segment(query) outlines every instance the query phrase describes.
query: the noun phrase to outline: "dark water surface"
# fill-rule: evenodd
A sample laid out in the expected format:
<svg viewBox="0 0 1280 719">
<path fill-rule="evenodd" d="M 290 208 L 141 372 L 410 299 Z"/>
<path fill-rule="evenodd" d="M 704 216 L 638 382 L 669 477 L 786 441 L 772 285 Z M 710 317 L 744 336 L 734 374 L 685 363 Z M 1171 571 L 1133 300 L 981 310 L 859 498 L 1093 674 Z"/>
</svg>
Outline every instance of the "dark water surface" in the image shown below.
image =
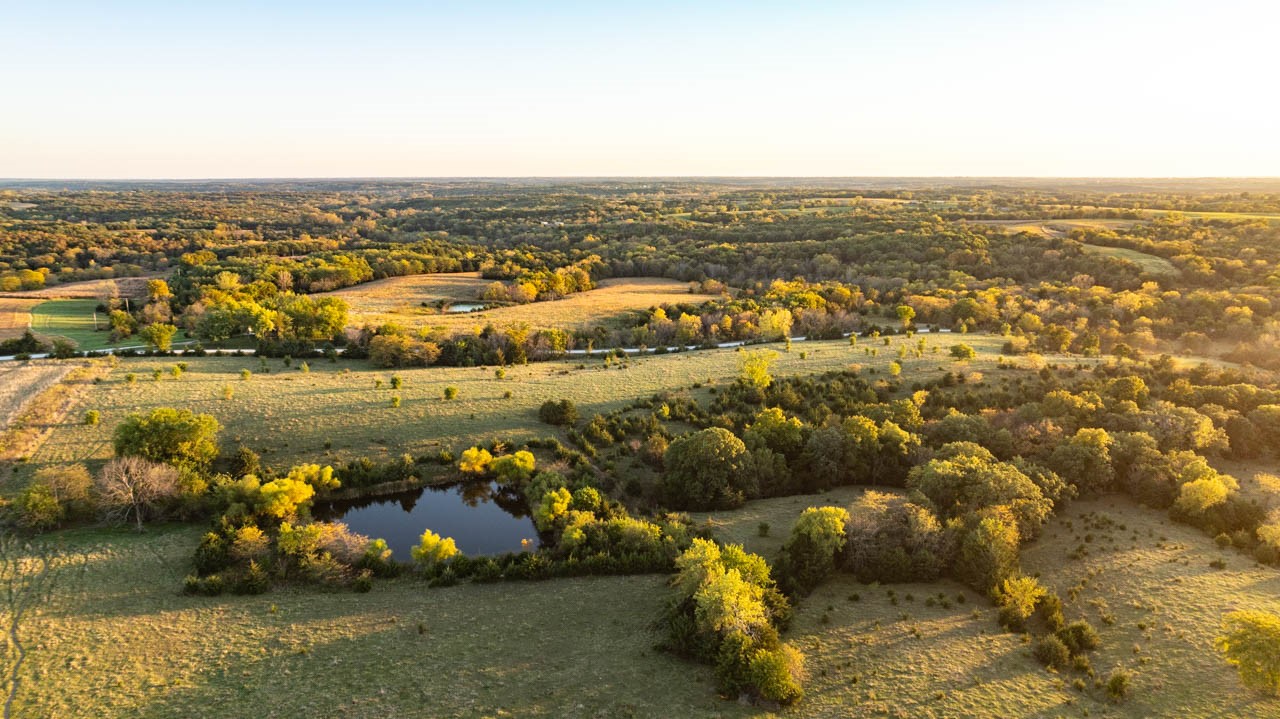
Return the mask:
<svg viewBox="0 0 1280 719">
<path fill-rule="evenodd" d="M 423 531 L 429 529 L 444 537 L 452 537 L 462 553 L 472 556 L 499 554 L 522 549 L 521 539 L 529 539 L 536 547 L 538 534 L 521 497 L 515 492 L 503 489 L 492 483 L 472 482 L 440 487 L 430 487 L 379 497 L 330 503 L 317 506 L 313 513 L 317 519 L 345 522 L 354 532 L 373 538 L 384 538 L 398 560 L 411 560 L 410 549 L 417 545 Z"/>
</svg>

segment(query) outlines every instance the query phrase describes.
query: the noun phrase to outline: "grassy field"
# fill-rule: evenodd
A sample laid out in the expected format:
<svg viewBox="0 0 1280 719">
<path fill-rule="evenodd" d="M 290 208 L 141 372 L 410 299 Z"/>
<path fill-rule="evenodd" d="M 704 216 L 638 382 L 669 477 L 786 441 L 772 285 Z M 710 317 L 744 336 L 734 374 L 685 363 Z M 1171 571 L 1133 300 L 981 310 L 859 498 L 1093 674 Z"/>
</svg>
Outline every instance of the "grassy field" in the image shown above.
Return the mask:
<svg viewBox="0 0 1280 719">
<path fill-rule="evenodd" d="M 1158 256 L 1125 248 L 1102 246 L 1083 244 L 1082 248 L 1087 252 L 1114 257 L 1132 262 L 1137 265 L 1144 271 L 1153 275 L 1176 276 L 1180 274 L 1179 270 L 1168 260 Z"/>
<path fill-rule="evenodd" d="M 806 700 L 793 711 L 798 716 L 1152 717 L 1280 717 L 1280 701 L 1264 699 L 1242 688 L 1234 672 L 1211 648 L 1223 613 L 1244 607 L 1280 612 L 1280 571 L 1260 566 L 1233 550 L 1220 550 L 1198 530 L 1171 522 L 1163 513 L 1143 508 L 1120 496 L 1070 504 L 1024 552 L 1024 569 L 1058 591 L 1067 603 L 1067 619 L 1086 618 L 1098 629 L 1104 646 L 1090 656 L 1097 676 L 1104 678 L 1115 668 L 1126 668 L 1134 678 L 1129 700 L 1116 705 L 1088 680 L 1083 691 L 1070 685 L 1077 675 L 1048 672 L 1035 661 L 1020 637 L 999 630 L 989 601 L 954 583 L 864 585 L 843 574 L 800 602 L 788 638 L 806 653 L 809 676 Z M 718 540 L 740 543 L 769 558 L 775 557 L 800 512 L 807 506 L 840 505 L 856 509 L 865 491 L 861 488 L 840 488 L 827 493 L 749 502 L 742 510 L 695 515 L 711 522 Z M 1082 544 L 1090 549 L 1083 559 L 1070 560 L 1066 556 Z M 761 521 L 771 525 L 767 538 L 758 536 Z M 1227 562 L 1222 571 L 1209 566 L 1214 559 Z M 1079 598 L 1067 601 L 1074 587 Z"/>
<path fill-rule="evenodd" d="M 41 302 L 31 309 L 31 328 L 38 335 L 49 337 L 62 337 L 74 341 L 80 350 L 91 350 L 122 346 L 136 346 L 141 343 L 135 338 L 111 344 L 108 331 L 95 331 L 94 315 L 98 302 L 92 299 L 60 299 Z M 98 312 L 97 325 L 104 328 L 108 327 L 108 317 Z"/>
<path fill-rule="evenodd" d="M 579 329 L 614 320 L 627 313 L 667 303 L 704 301 L 715 297 L 710 295 L 691 294 L 687 283 L 658 278 L 629 278 L 603 281 L 597 289 L 553 301 L 500 307 L 469 313 L 442 313 L 432 304 L 439 301 L 476 301 L 491 281 L 480 279 L 478 272 L 413 276 L 389 279 L 328 293 L 343 298 L 351 305 L 348 323 L 355 326 L 395 323 L 414 328 L 430 328 L 458 331 L 481 327 L 491 323 L 498 327 L 524 323 L 533 328 Z"/>
<path fill-rule="evenodd" d="M 0 363 L 0 429 L 4 429 L 23 405 L 37 394 L 60 381 L 73 367 L 70 363 L 38 360 L 29 362 L 10 362 Z"/>
<path fill-rule="evenodd" d="M 163 273 L 154 273 L 140 276 L 78 281 L 65 283 L 53 283 L 41 289 L 2 293 L 4 297 L 36 299 L 98 299 L 108 294 L 114 289 L 118 296 L 140 298 L 146 296 L 146 284 L 148 280 L 168 276 Z"/>
<path fill-rule="evenodd" d="M 528 439 L 553 434 L 553 429 L 537 420 L 537 408 L 548 399 L 571 398 L 585 418 L 666 389 L 686 388 L 695 383 L 732 382 L 739 374 L 742 354 L 730 348 L 646 356 L 607 369 L 601 360 L 563 360 L 507 368 L 506 379 L 496 380 L 493 368 L 430 368 L 393 371 L 376 369 L 361 361 L 314 362 L 308 372 L 285 368 L 281 360 L 270 360 L 270 374 L 262 373 L 258 357 L 190 357 L 188 371 L 178 380 L 166 373 L 176 362 L 173 358 L 124 358 L 105 380 L 77 397 L 77 412 L 97 408 L 103 417 L 97 428 L 70 423 L 59 427 L 33 456 L 30 465 L 109 458 L 111 429 L 128 413 L 159 406 L 181 407 L 215 415 L 223 425 L 222 442 L 232 449 L 240 442 L 263 453 L 264 461 L 277 466 L 305 460 L 329 462 L 354 457 L 431 452 L 491 438 Z M 778 376 L 841 370 L 855 363 L 867 368 L 887 365 L 897 354 L 882 346 L 876 359 L 864 354 L 865 340 L 852 349 L 846 340 L 796 342 L 789 354 L 779 345 L 767 345 L 779 353 L 772 372 Z M 945 357 L 945 348 L 962 338 L 957 335 L 924 335 L 940 352 L 904 361 L 903 379 L 910 381 L 963 367 Z M 968 367 L 974 370 L 991 371 L 1003 340 L 999 336 L 967 335 L 962 339 L 981 353 Z M 392 374 L 401 375 L 405 386 L 397 392 L 389 388 Z M 457 400 L 441 399 L 447 385 L 459 388 Z M 401 396 L 402 406 L 391 408 L 391 396 Z M 249 381 L 240 379 L 241 368 L 254 373 Z M 155 368 L 166 372 L 158 382 L 151 377 Z M 223 399 L 223 387 L 231 387 L 234 397 Z M 126 383 L 127 374 L 136 374 L 136 384 Z M 375 380 L 381 379 L 384 387 L 375 391 Z"/>
<path fill-rule="evenodd" d="M 362 718 L 401 717 L 564 717 L 757 716 L 761 713 L 716 698 L 709 668 L 688 664 L 656 651 L 655 623 L 666 595 L 664 576 L 593 578 L 433 589 L 412 578 L 381 582 L 368 594 L 283 590 L 259 597 L 186 598 L 177 592 L 201 529 L 173 527 L 138 535 L 126 530 L 69 531 L 56 537 L 66 548 L 89 554 L 86 574 L 63 585 L 27 635 L 36 638 L 15 716 L 107 719 L 115 717 L 158 719 L 207 716 L 253 719 L 302 716 Z"/>
<path fill-rule="evenodd" d="M 31 325 L 31 308 L 39 304 L 38 300 L 4 297 L 0 299 L 0 340 L 13 338 L 21 336 Z"/>
</svg>

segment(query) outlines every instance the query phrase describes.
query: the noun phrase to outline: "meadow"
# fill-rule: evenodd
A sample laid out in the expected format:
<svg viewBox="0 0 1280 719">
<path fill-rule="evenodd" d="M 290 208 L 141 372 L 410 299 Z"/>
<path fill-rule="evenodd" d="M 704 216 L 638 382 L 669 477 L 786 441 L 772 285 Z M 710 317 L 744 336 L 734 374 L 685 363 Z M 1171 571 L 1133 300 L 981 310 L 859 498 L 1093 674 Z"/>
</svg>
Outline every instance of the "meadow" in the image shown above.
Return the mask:
<svg viewBox="0 0 1280 719">
<path fill-rule="evenodd" d="M 475 302 L 491 282 L 480 278 L 479 273 L 449 273 L 409 276 L 377 281 L 324 294 L 343 298 L 350 303 L 349 325 L 358 326 L 392 323 L 415 329 L 424 328 L 458 332 L 493 324 L 498 327 L 526 324 L 532 327 L 577 330 L 615 320 L 626 314 L 669 303 L 699 303 L 717 296 L 690 293 L 690 284 L 662 278 L 631 278 L 603 280 L 595 290 L 570 295 L 562 299 L 521 305 L 504 305 L 468 313 L 441 313 L 435 304 L 439 302 Z"/>
<path fill-rule="evenodd" d="M 787 637 L 807 654 L 806 700 L 784 711 L 718 699 L 709 667 L 683 662 L 657 650 L 655 622 L 667 595 L 665 576 L 602 577 L 431 589 L 411 577 L 380 583 L 366 595 L 285 589 L 260 597 L 188 597 L 176 592 L 201 529 L 160 525 L 141 535 L 122 529 L 73 530 L 58 535 L 59 546 L 87 557 L 83 576 L 68 572 L 53 601 L 27 630 L 36 640 L 29 679 L 19 696 L 19 716 L 93 716 L 162 718 L 195 716 L 215 705 L 221 717 L 287 717 L 305 711 L 356 717 L 665 717 L 1001 716 L 1023 717 L 1280 716 L 1280 704 L 1245 691 L 1210 647 L 1222 612 L 1239 605 L 1280 610 L 1280 574 L 1212 544 L 1204 535 L 1121 497 L 1072 503 L 1024 553 L 1024 567 L 1065 596 L 1075 591 L 1068 618 L 1084 616 L 1098 628 L 1103 644 L 1091 657 L 1098 678 L 1121 666 L 1132 672 L 1134 687 L 1127 702 L 1113 703 L 1087 677 L 1083 689 L 1072 685 L 1075 675 L 1054 673 L 1037 664 L 1021 635 L 1002 632 L 988 600 L 956 583 L 869 585 L 840 574 L 800 601 Z M 717 537 L 772 557 L 805 506 L 857 506 L 867 489 L 842 488 L 823 494 L 755 501 L 738 510 L 695 516 L 711 522 Z M 1082 543 L 1090 550 L 1078 560 L 1065 558 Z M 769 537 L 758 536 L 761 521 L 770 523 Z"/>
<path fill-rule="evenodd" d="M 1067 619 L 1085 618 L 1097 628 L 1103 644 L 1090 658 L 1098 679 L 1121 667 L 1133 676 L 1133 690 L 1127 701 L 1115 704 L 1086 676 L 1083 690 L 1072 685 L 1077 675 L 1053 672 L 1038 664 L 1021 636 L 1001 631 L 989 600 L 956 583 L 865 585 L 842 573 L 797 603 L 796 616 L 788 636 L 806 653 L 809 676 L 806 700 L 795 709 L 798 716 L 915 716 L 1088 717 L 1215 716 L 1280 717 L 1280 703 L 1246 691 L 1211 646 L 1223 613 L 1241 607 L 1280 611 L 1280 574 L 1231 549 L 1219 549 L 1206 535 L 1119 495 L 1072 503 L 1049 521 L 1041 537 L 1025 546 L 1022 568 L 1056 590 L 1068 602 Z M 755 501 L 738 510 L 693 515 L 713 526 L 716 538 L 771 558 L 777 555 L 797 516 L 808 506 L 844 506 L 855 512 L 868 490 L 895 491 L 887 488 L 842 487 L 825 493 Z M 768 536 L 759 536 L 761 522 L 769 524 Z M 1077 558 L 1069 558 L 1082 545 L 1088 552 Z"/>
<path fill-rule="evenodd" d="M 37 335 L 45 337 L 60 337 L 72 340 L 80 350 L 84 351 L 126 346 L 140 346 L 141 342 L 135 338 L 116 342 L 110 342 L 109 322 L 107 314 L 95 311 L 99 303 L 96 299 L 57 299 L 40 302 L 30 310 L 31 328 Z"/>
<path fill-rule="evenodd" d="M 262 360 L 250 356 L 187 358 L 126 358 L 101 382 L 77 394 L 72 419 L 90 409 L 101 411 L 101 425 L 88 427 L 71 421 L 56 426 L 51 436 L 31 458 L 28 467 L 75 461 L 95 462 L 109 458 L 111 429 L 127 414 L 161 406 L 181 407 L 213 415 L 223 424 L 222 444 L 232 450 L 241 443 L 261 453 L 265 462 L 282 468 L 297 462 L 332 462 L 359 457 L 395 457 L 457 448 L 489 439 L 527 440 L 555 433 L 537 419 L 537 410 L 546 400 L 571 399 L 584 417 L 616 409 L 634 400 L 700 383 L 704 394 L 712 384 L 733 382 L 740 373 L 741 352 L 728 348 L 634 357 L 622 362 L 582 358 L 507 367 L 505 379 L 497 379 L 494 367 L 384 370 L 360 361 L 311 361 L 308 372 L 268 359 L 269 373 L 262 373 Z M 897 356 L 892 347 L 879 346 L 878 357 L 869 357 L 867 339 L 851 348 L 847 340 L 796 342 L 789 353 L 779 344 L 755 346 L 777 352 L 774 375 L 812 374 L 858 366 L 883 370 Z M 913 381 L 960 369 L 993 371 L 1003 339 L 997 335 L 920 335 L 940 351 L 904 361 L 904 377 Z M 972 345 L 980 356 L 967 364 L 956 364 L 946 354 L 946 348 L 959 340 Z M 179 360 L 189 363 L 178 380 L 169 373 Z M 405 384 L 399 391 L 389 388 L 392 375 L 399 375 Z M 444 388 L 457 387 L 458 399 L 443 400 Z M 402 398 L 400 407 L 391 407 L 393 395 Z M 249 369 L 252 378 L 241 379 L 241 369 Z M 901 335 L 893 343 L 916 342 Z"/>
</svg>

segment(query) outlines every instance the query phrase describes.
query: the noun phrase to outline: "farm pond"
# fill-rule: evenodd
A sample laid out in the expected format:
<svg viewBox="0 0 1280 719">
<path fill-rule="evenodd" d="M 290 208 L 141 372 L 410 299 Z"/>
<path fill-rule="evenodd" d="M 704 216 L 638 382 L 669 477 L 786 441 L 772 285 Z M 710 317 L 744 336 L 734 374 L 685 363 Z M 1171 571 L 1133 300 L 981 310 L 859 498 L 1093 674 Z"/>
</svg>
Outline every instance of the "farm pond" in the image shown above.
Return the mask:
<svg viewBox="0 0 1280 719">
<path fill-rule="evenodd" d="M 513 491 L 504 489 L 494 483 L 468 482 L 448 486 L 422 488 L 383 496 L 331 502 L 316 506 L 312 513 L 319 520 L 344 522 L 354 532 L 373 538 L 385 539 L 395 558 L 402 561 L 411 561 L 411 549 L 417 545 L 424 530 L 429 529 L 444 537 L 452 537 L 461 552 L 472 557 L 522 551 L 522 540 L 528 540 L 537 547 L 538 533 L 520 495 Z"/>
</svg>

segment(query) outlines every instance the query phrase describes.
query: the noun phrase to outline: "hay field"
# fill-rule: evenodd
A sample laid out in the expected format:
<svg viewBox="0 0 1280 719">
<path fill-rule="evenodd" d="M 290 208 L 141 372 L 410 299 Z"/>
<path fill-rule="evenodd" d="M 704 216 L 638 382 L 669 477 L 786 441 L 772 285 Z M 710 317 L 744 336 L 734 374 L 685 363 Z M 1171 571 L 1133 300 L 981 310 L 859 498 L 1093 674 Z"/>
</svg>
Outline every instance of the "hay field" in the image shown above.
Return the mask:
<svg viewBox="0 0 1280 719">
<path fill-rule="evenodd" d="M 481 328 L 490 323 L 499 327 L 524 324 L 532 328 L 581 329 L 616 319 L 628 313 L 667 303 L 700 302 L 716 298 L 712 295 L 690 294 L 690 284 L 661 278 L 621 278 L 602 281 L 596 289 L 557 300 L 519 305 L 499 306 L 471 313 L 442 313 L 433 305 L 440 300 L 476 302 L 491 281 L 481 279 L 478 273 L 449 273 L 392 278 L 348 288 L 325 294 L 344 298 L 350 305 L 348 324 L 356 326 L 396 323 L 415 329 L 426 328 L 452 332 Z"/>
<path fill-rule="evenodd" d="M 1114 257 L 1128 261 L 1139 266 L 1143 271 L 1154 275 L 1177 276 L 1182 273 L 1168 260 L 1162 257 L 1125 248 L 1082 244 L 1082 249 L 1086 252 Z"/>
<path fill-rule="evenodd" d="M 38 304 L 39 300 L 8 297 L 0 297 L 0 340 L 20 337 L 31 326 L 31 308 Z"/>
<path fill-rule="evenodd" d="M 75 282 L 52 284 L 37 290 L 29 290 L 3 293 L 3 297 L 37 299 L 97 299 L 109 294 L 114 289 L 120 297 L 140 298 L 146 296 L 146 284 L 148 280 L 167 277 L 166 273 L 153 273 L 148 275 L 79 281 Z"/>
</svg>

